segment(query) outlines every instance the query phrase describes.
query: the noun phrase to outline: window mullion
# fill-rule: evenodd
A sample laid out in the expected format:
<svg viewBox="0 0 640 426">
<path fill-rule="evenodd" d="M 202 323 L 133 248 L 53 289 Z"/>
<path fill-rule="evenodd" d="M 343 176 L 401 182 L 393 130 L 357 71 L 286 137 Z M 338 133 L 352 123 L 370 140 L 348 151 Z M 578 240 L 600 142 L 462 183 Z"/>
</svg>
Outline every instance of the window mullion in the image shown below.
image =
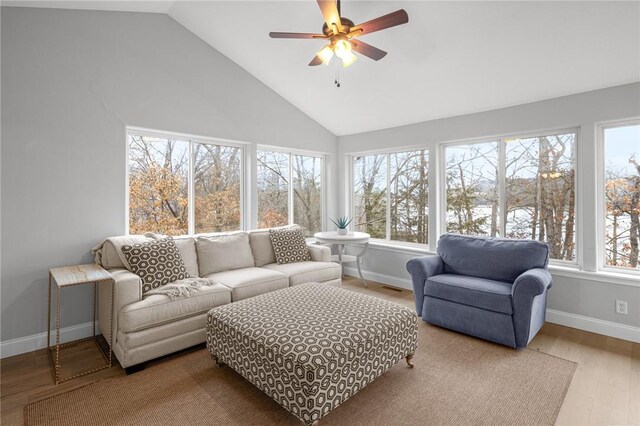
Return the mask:
<svg viewBox="0 0 640 426">
<path fill-rule="evenodd" d="M 390 192 L 391 178 L 390 173 L 391 169 L 390 164 L 390 155 L 388 152 L 386 155 L 386 230 L 385 228 L 386 236 L 385 240 L 391 240 L 391 197 Z"/>
<path fill-rule="evenodd" d="M 194 142 L 191 140 L 189 140 L 189 160 L 188 183 L 188 234 L 193 235 L 195 232 L 195 219 L 194 204 L 195 206 L 194 198 L 195 194 L 194 181 L 194 165 L 195 161 L 194 156 L 195 152 L 194 147 Z"/>
<path fill-rule="evenodd" d="M 294 199 L 293 194 L 293 179 L 292 181 L 293 173 L 293 154 L 289 153 L 288 170 L 288 214 L 289 218 L 288 222 L 290 225 L 294 223 L 294 208 L 293 203 Z"/>
<path fill-rule="evenodd" d="M 498 181 L 499 194 L 498 207 L 498 216 L 500 221 L 498 229 L 502 238 L 506 237 L 506 222 L 507 218 L 506 203 L 506 142 L 502 139 L 498 141 L 499 146 L 498 171 L 496 178 Z"/>
</svg>

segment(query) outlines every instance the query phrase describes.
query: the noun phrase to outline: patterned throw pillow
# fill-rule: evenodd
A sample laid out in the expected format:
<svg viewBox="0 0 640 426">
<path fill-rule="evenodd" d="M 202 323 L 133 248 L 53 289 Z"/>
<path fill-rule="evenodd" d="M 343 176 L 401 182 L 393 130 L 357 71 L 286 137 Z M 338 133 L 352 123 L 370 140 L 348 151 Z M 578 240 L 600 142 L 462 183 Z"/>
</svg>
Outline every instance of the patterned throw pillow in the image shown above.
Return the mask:
<svg viewBox="0 0 640 426">
<path fill-rule="evenodd" d="M 123 245 L 121 249 L 133 272 L 141 278 L 142 282 L 142 292 L 143 294 L 150 290 L 181 279 L 190 278 L 180 253 L 172 237 L 167 237 L 156 240 L 130 245 Z"/>
<path fill-rule="evenodd" d="M 307 246 L 302 228 L 298 226 L 293 227 L 272 229 L 269 230 L 271 241 L 275 255 L 278 264 L 283 264 L 307 261 L 311 260 L 310 254 Z"/>
</svg>

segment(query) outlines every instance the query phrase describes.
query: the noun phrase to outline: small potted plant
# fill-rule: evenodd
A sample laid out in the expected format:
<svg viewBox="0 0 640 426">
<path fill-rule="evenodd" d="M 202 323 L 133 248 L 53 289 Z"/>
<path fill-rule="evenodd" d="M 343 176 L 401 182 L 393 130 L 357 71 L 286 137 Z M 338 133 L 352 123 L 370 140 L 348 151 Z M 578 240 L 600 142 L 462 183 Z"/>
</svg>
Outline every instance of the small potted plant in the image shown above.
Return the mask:
<svg viewBox="0 0 640 426">
<path fill-rule="evenodd" d="M 346 235 L 348 232 L 348 227 L 349 225 L 352 221 L 352 219 L 347 216 L 343 216 L 343 217 L 336 218 L 336 220 L 330 219 L 337 227 L 337 231 L 339 235 Z"/>
</svg>

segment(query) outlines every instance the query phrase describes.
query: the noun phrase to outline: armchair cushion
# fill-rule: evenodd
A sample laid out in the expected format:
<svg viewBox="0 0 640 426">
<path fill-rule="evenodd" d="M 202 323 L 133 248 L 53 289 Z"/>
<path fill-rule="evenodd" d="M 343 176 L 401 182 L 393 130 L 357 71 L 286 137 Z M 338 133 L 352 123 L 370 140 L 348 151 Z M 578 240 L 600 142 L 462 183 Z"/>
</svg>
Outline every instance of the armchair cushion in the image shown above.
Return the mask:
<svg viewBox="0 0 640 426">
<path fill-rule="evenodd" d="M 511 298 L 512 284 L 504 282 L 480 278 L 450 274 L 434 275 L 426 280 L 424 291 L 425 295 L 449 301 L 492 311 L 511 315 L 513 311 Z"/>
<path fill-rule="evenodd" d="M 546 268 L 548 261 L 548 244 L 539 241 L 481 237 L 451 234 L 445 234 L 439 240 L 437 250 L 445 265 L 445 273 L 471 276 L 512 283 L 525 271 L 535 268 Z"/>
</svg>

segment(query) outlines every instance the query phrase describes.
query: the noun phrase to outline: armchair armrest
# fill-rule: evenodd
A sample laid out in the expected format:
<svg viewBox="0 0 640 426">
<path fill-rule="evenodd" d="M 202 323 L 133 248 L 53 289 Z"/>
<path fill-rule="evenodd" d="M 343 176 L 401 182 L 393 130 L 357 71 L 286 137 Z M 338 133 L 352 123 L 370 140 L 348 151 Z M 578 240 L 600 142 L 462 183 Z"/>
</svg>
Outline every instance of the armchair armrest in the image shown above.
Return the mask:
<svg viewBox="0 0 640 426">
<path fill-rule="evenodd" d="M 310 254 L 312 261 L 323 262 L 331 262 L 331 250 L 329 247 L 316 244 L 307 244 Z"/>
<path fill-rule="evenodd" d="M 118 327 L 118 312 L 125 306 L 142 300 L 142 291 L 141 280 L 139 276 L 125 269 L 114 269 L 109 271 L 113 278 L 113 283 L 109 284 L 101 284 L 98 288 L 98 318 L 99 326 L 103 334 L 110 344 L 115 341 Z M 111 336 L 108 335 L 110 318 L 112 318 L 113 327 L 111 331 Z"/>
<path fill-rule="evenodd" d="M 422 315 L 422 308 L 424 301 L 424 291 L 425 281 L 432 276 L 442 274 L 444 270 L 444 265 L 442 259 L 437 255 L 432 255 L 428 256 L 418 257 L 409 260 L 406 266 L 407 271 L 411 274 L 417 315 Z"/>
<path fill-rule="evenodd" d="M 548 288 L 552 287 L 552 278 L 548 270 L 540 268 L 535 268 L 524 272 L 516 279 L 512 287 L 512 296 L 514 300 L 525 295 L 531 295 L 535 296 L 543 293 Z"/>
<path fill-rule="evenodd" d="M 513 320 L 517 347 L 525 347 L 543 324 L 545 318 L 547 289 L 552 286 L 552 277 L 548 270 L 540 268 L 535 268 L 522 273 L 515 281 L 512 288 Z"/>
</svg>

